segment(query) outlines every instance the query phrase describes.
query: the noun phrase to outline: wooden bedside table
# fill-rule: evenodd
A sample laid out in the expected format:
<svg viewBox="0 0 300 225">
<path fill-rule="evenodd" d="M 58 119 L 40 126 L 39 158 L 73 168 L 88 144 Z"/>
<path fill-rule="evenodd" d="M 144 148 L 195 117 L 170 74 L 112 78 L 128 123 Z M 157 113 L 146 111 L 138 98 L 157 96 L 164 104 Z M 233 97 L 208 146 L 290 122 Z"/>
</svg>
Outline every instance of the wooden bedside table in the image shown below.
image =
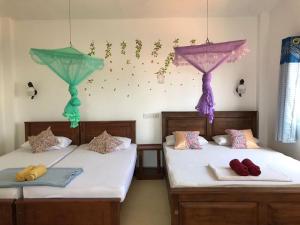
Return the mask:
<svg viewBox="0 0 300 225">
<path fill-rule="evenodd" d="M 137 179 L 142 180 L 146 180 L 163 179 L 164 175 L 163 169 L 161 165 L 161 158 L 162 144 L 139 144 L 137 147 L 138 154 L 139 164 L 136 175 Z M 157 167 L 150 167 L 152 168 L 147 167 L 145 168 L 143 163 L 144 157 L 144 151 L 156 151 L 157 161 Z"/>
</svg>

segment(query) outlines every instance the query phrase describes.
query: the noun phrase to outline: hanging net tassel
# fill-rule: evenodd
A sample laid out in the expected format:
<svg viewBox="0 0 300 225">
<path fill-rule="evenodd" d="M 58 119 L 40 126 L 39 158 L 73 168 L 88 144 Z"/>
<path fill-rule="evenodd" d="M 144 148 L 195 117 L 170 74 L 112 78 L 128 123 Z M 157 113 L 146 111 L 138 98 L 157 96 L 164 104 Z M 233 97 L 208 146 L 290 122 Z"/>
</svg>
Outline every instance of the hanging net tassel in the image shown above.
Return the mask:
<svg viewBox="0 0 300 225">
<path fill-rule="evenodd" d="M 210 73 L 204 73 L 202 79 L 202 96 L 201 96 L 197 105 L 195 108 L 201 115 L 204 115 L 208 117 L 210 123 L 214 122 L 213 121 L 214 115 L 214 104 L 215 106 L 214 99 L 211 84 L 212 74 Z"/>
<path fill-rule="evenodd" d="M 71 97 L 71 98 L 65 107 L 63 115 L 64 116 L 69 120 L 71 124 L 71 128 L 75 128 L 77 127 L 80 120 L 80 114 L 79 107 L 81 104 L 80 99 L 79 101 L 77 88 L 75 85 L 71 85 L 69 86 L 69 90 Z"/>
</svg>

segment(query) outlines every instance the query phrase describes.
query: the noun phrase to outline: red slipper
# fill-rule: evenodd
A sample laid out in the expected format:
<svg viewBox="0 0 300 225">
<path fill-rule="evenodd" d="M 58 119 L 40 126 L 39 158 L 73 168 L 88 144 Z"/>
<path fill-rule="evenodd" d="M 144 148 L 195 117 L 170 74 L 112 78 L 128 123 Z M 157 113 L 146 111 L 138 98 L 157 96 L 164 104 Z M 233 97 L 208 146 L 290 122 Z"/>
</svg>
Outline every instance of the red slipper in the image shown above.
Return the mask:
<svg viewBox="0 0 300 225">
<path fill-rule="evenodd" d="M 248 176 L 249 174 L 248 168 L 237 159 L 232 159 L 234 160 L 231 160 L 229 164 L 232 170 L 234 170 L 238 175 L 243 176 Z"/>
<path fill-rule="evenodd" d="M 260 167 L 255 164 L 249 159 L 244 159 L 242 162 L 242 164 L 246 166 L 248 169 L 251 175 L 255 176 L 259 176 L 261 173 Z"/>
</svg>

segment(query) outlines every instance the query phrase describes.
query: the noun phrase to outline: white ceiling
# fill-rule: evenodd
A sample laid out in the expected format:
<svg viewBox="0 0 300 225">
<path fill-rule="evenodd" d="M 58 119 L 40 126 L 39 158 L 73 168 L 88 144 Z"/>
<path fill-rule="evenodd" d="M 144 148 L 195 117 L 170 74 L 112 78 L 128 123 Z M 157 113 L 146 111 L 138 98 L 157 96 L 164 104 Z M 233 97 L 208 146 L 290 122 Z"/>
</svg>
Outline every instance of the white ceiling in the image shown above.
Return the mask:
<svg viewBox="0 0 300 225">
<path fill-rule="evenodd" d="M 205 16 L 206 8 L 206 0 L 71 0 L 72 8 L 72 18 L 85 19 L 101 19 L 124 18 L 156 18 L 179 17 L 198 17 Z M 67 18 L 68 14 L 68 0 L 0 0 L 0 17 L 12 17 L 16 19 L 60 19 Z M 209 4 L 210 8 L 209 12 L 210 16 L 218 17 L 255 16 L 263 11 L 267 11 L 273 8 L 280 0 L 209 0 Z"/>
</svg>

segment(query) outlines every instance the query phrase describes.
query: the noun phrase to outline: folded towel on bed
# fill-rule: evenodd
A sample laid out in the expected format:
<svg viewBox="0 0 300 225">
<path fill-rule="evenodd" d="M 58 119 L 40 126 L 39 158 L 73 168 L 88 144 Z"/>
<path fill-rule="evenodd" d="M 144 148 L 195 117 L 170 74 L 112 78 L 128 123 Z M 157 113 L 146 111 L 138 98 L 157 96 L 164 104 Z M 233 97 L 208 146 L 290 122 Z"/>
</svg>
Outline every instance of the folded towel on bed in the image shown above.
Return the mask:
<svg viewBox="0 0 300 225">
<path fill-rule="evenodd" d="M 27 181 L 19 182 L 15 180 L 16 178 L 16 173 L 22 169 L 23 168 L 9 168 L 1 171 L 0 172 L 0 188 L 22 187 L 27 186 L 47 186 L 60 187 L 64 187 L 70 183 L 73 179 L 83 172 L 83 168 L 49 168 L 46 174 L 38 179 L 31 181 Z"/>
<path fill-rule="evenodd" d="M 240 176 L 248 176 L 249 174 L 248 168 L 237 159 L 232 159 L 234 160 L 231 160 L 229 164 L 231 168 L 234 172 Z"/>
<path fill-rule="evenodd" d="M 261 173 L 260 167 L 255 164 L 249 159 L 247 159 L 247 158 L 243 160 L 242 163 L 243 165 L 247 166 L 249 173 L 253 176 L 259 176 Z"/>
<path fill-rule="evenodd" d="M 16 173 L 16 181 L 21 182 L 28 181 L 32 181 L 37 179 L 47 173 L 47 169 L 46 166 L 42 165 L 39 165 L 35 166 L 29 166 L 23 169 L 19 172 Z"/>
<path fill-rule="evenodd" d="M 261 181 L 282 182 L 292 182 L 292 180 L 285 175 L 269 167 L 265 167 L 260 171 L 262 171 L 260 175 L 261 176 L 240 176 L 235 173 L 230 167 L 224 167 L 218 166 L 211 164 L 207 165 L 214 173 L 218 181 Z"/>
<path fill-rule="evenodd" d="M 27 175 L 26 173 L 25 180 L 27 181 L 31 181 L 35 180 L 44 175 L 47 173 L 47 168 L 43 165 L 37 165 L 39 166 L 35 166 Z"/>
</svg>

